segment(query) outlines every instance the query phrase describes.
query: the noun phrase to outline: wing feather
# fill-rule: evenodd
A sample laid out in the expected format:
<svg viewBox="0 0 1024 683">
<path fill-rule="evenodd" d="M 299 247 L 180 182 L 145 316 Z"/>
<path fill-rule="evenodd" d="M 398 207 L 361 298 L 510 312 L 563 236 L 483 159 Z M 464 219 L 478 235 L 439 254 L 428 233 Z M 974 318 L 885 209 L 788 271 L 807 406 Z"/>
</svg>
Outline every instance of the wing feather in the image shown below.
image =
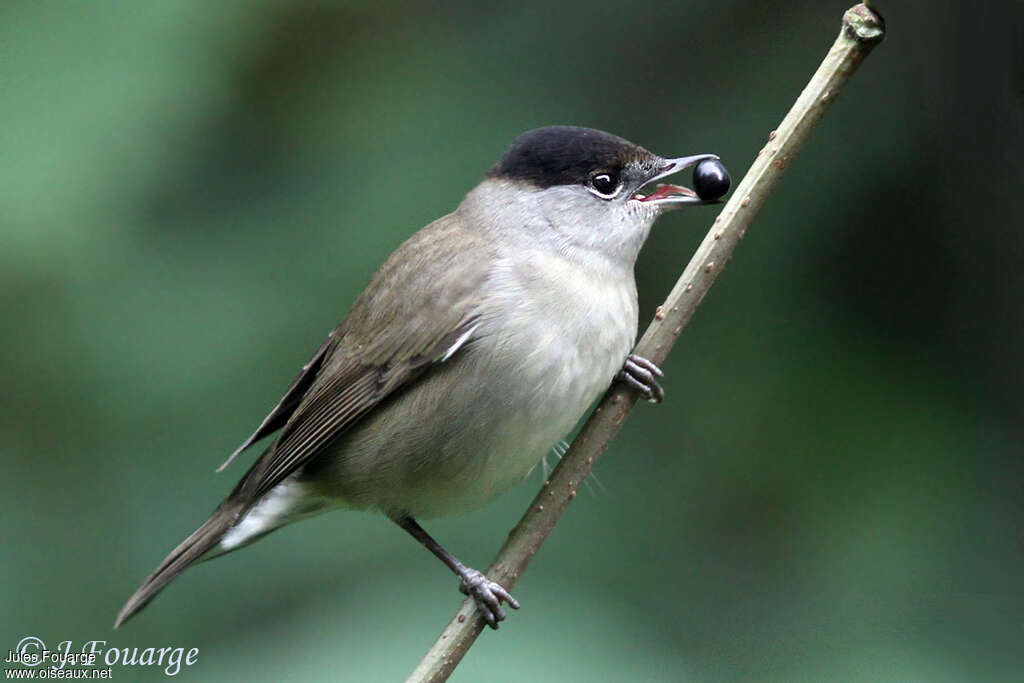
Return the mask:
<svg viewBox="0 0 1024 683">
<path fill-rule="evenodd" d="M 217 468 L 217 472 L 224 470 L 237 456 L 253 444 L 284 426 L 287 422 L 307 391 L 311 387 L 332 343 L 334 336 L 333 331 L 311 358 L 303 367 L 299 375 L 288 388 L 280 401 L 264 419 L 256 430 Z"/>
<path fill-rule="evenodd" d="M 434 365 L 465 349 L 479 326 L 479 296 L 488 273 L 487 244 L 478 234 L 464 228 L 454 213 L 424 228 L 400 247 L 383 265 L 349 313 L 276 407 L 242 448 L 268 432 L 268 427 L 284 428 L 264 455 L 254 464 L 232 495 L 253 502 L 322 452 L 325 446 L 380 404 L 387 396 L 421 377 Z"/>
</svg>

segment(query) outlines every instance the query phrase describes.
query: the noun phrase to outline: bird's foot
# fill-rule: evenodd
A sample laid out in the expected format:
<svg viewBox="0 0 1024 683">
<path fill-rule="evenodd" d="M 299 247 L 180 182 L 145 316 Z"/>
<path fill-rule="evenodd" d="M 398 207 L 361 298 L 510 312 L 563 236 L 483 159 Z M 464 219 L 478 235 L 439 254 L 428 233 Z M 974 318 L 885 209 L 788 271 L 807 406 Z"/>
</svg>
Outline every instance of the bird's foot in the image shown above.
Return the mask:
<svg viewBox="0 0 1024 683">
<path fill-rule="evenodd" d="M 505 620 L 505 613 L 501 606 L 502 601 L 507 602 L 509 606 L 518 610 L 521 604 L 501 585 L 488 579 L 484 574 L 472 568 L 467 567 L 460 576 L 460 591 L 473 598 L 485 621 L 493 629 L 498 629 L 498 622 Z"/>
<path fill-rule="evenodd" d="M 660 403 L 664 398 L 665 392 L 656 379 L 663 377 L 663 372 L 652 362 L 636 354 L 630 354 L 626 359 L 622 369 L 617 375 L 617 379 L 621 380 L 644 396 L 650 403 Z"/>
</svg>

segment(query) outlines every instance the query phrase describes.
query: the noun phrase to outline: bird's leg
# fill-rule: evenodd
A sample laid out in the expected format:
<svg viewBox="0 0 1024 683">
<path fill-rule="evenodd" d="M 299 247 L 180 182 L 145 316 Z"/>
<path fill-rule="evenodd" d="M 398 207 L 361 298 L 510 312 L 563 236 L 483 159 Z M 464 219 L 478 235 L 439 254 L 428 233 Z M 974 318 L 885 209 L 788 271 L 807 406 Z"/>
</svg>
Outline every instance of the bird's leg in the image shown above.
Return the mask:
<svg viewBox="0 0 1024 683">
<path fill-rule="evenodd" d="M 498 623 L 506 618 L 500 602 L 505 601 L 514 609 L 519 609 L 519 602 L 501 585 L 488 579 L 485 575 L 477 570 L 464 565 L 436 541 L 410 516 L 391 517 L 399 525 L 420 542 L 454 572 L 459 579 L 461 592 L 472 597 L 488 625 L 493 629 L 498 629 Z"/>
<path fill-rule="evenodd" d="M 636 354 L 630 354 L 626 359 L 623 367 L 615 378 L 624 382 L 645 397 L 650 403 L 660 403 L 664 398 L 664 391 L 656 379 L 663 377 L 663 372 L 652 362 Z"/>
</svg>

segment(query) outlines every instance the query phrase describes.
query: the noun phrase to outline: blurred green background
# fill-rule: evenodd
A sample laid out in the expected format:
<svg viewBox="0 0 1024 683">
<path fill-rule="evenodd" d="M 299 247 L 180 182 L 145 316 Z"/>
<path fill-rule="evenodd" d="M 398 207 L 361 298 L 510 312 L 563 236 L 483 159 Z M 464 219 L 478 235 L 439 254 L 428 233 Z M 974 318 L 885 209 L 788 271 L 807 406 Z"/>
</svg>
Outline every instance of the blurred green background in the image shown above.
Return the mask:
<svg viewBox="0 0 1024 683">
<path fill-rule="evenodd" d="M 549 3 L 187 2 L 5 3 L 0 12 L 0 241 L 3 575 L 0 651 L 31 634 L 47 642 L 107 640 L 110 647 L 175 645 L 200 648 L 199 662 L 178 675 L 183 680 L 401 681 L 460 604 L 455 581 L 437 561 L 388 521 L 368 514 L 330 514 L 284 530 L 251 548 L 189 571 L 122 630 L 110 630 L 116 612 L 146 573 L 214 508 L 254 456 L 218 475 L 212 471 L 260 420 L 390 251 L 421 225 L 451 210 L 520 131 L 567 122 L 610 130 L 666 155 L 717 152 L 738 179 L 831 45 L 846 3 L 794 2 Z M 486 632 L 453 677 L 459 681 L 1011 681 L 1024 676 L 1024 410 L 1024 236 L 1022 232 L 1022 3 L 883 2 L 890 35 L 862 67 L 791 168 L 666 364 L 668 400 L 660 407 L 640 405 L 595 471 L 603 484 L 582 492 L 515 590 L 524 607 L 496 633 Z M 705 231 L 715 211 L 695 209 L 660 220 L 641 257 L 637 273 L 645 324 Z M 538 475 L 480 512 L 427 526 L 465 562 L 485 567 L 539 485 Z M 115 680 L 158 680 L 159 668 L 114 668 Z"/>
</svg>

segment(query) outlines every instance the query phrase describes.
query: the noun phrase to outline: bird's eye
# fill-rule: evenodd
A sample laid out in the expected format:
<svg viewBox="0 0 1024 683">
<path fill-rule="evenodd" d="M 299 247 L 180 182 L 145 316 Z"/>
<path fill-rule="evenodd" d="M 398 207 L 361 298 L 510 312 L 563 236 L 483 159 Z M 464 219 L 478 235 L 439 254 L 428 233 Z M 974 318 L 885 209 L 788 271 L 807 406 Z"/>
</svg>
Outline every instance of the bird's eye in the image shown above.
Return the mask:
<svg viewBox="0 0 1024 683">
<path fill-rule="evenodd" d="M 590 177 L 589 182 L 590 188 L 597 194 L 603 198 L 611 198 L 616 194 L 620 186 L 620 181 L 617 175 L 612 172 L 602 171 L 594 174 Z"/>
</svg>

